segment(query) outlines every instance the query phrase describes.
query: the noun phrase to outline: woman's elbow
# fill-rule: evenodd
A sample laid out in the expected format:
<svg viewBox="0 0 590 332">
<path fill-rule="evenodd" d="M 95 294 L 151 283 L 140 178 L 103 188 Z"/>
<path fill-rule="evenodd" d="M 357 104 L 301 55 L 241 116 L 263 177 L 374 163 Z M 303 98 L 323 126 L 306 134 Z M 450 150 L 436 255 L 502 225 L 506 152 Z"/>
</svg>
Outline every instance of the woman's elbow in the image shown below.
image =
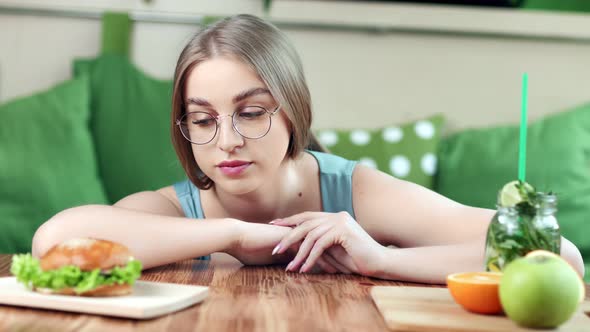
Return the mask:
<svg viewBox="0 0 590 332">
<path fill-rule="evenodd" d="M 584 277 L 584 271 L 585 269 L 583 259 L 581 254 L 577 247 L 570 241 L 562 237 L 561 254 L 562 258 L 563 258 L 570 263 L 582 278 Z"/>
<path fill-rule="evenodd" d="M 42 224 L 36 231 L 32 239 L 32 255 L 37 258 L 44 254 L 48 249 L 51 238 L 56 237 L 52 234 L 56 232 L 55 231 L 54 220 L 55 216 L 49 220 Z"/>
<path fill-rule="evenodd" d="M 35 257 L 39 257 L 46 253 L 49 249 L 58 243 L 62 242 L 67 236 L 68 224 L 70 220 L 75 220 L 78 213 L 85 206 L 80 206 L 64 210 L 58 213 L 41 225 L 36 231 L 32 240 L 32 255 Z"/>
<path fill-rule="evenodd" d="M 40 226 L 36 231 L 33 237 L 32 242 L 32 255 L 35 257 L 40 257 L 46 252 L 54 245 L 58 242 L 60 225 L 61 221 L 63 218 L 63 214 L 67 213 L 68 210 L 65 210 L 55 215 Z"/>
</svg>

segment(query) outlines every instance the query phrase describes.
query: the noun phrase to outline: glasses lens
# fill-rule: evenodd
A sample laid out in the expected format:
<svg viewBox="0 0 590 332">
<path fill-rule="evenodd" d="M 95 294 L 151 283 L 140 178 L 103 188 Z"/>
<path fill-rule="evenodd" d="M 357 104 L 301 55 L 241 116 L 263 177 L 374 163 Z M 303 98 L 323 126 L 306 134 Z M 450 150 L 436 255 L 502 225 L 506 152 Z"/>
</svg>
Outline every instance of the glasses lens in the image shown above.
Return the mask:
<svg viewBox="0 0 590 332">
<path fill-rule="evenodd" d="M 217 127 L 216 120 L 213 116 L 205 112 L 190 112 L 183 116 L 180 122 L 180 129 L 184 137 L 194 144 L 205 144 L 212 140 L 215 136 Z"/>
<path fill-rule="evenodd" d="M 270 129 L 271 125 L 271 115 L 262 107 L 251 106 L 242 109 L 233 114 L 233 122 L 236 129 L 242 136 L 252 139 L 260 138 L 266 135 Z"/>
</svg>

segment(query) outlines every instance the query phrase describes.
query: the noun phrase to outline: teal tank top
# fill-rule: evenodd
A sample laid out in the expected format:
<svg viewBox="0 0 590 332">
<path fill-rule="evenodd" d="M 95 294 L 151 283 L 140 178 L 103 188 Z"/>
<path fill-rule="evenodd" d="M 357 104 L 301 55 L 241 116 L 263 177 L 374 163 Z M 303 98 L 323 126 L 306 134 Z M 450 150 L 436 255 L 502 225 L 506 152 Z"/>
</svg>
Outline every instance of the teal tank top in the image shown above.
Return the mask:
<svg viewBox="0 0 590 332">
<path fill-rule="evenodd" d="M 311 154 L 316 160 L 319 166 L 321 198 L 324 212 L 338 212 L 345 211 L 355 218 L 352 202 L 352 174 L 357 162 L 345 159 L 336 155 L 308 150 L 307 152 Z M 188 179 L 174 184 L 174 188 L 184 213 L 187 218 L 201 219 L 205 218 L 201 204 L 199 189 Z M 210 256 L 207 256 L 200 259 L 208 259 Z"/>
</svg>

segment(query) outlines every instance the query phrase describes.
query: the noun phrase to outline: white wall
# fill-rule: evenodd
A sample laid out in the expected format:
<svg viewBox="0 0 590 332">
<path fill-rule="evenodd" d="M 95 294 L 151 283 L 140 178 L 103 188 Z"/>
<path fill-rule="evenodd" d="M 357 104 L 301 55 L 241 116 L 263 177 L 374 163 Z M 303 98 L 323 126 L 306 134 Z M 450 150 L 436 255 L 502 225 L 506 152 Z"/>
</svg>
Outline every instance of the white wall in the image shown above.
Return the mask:
<svg viewBox="0 0 590 332">
<path fill-rule="evenodd" d="M 590 40 L 538 39 L 557 30 L 560 38 L 569 36 L 580 38 L 579 31 L 587 25 L 590 32 L 590 16 L 534 13 L 521 14 L 510 12 L 455 9 L 387 4 L 370 4 L 306 1 L 284 1 L 278 0 L 269 18 L 281 21 L 340 22 L 359 25 L 388 24 L 390 17 L 392 24 L 422 24 L 423 31 L 419 33 L 388 32 L 384 33 L 288 28 L 284 29 L 296 45 L 303 60 L 313 99 L 315 111 L 315 127 L 371 127 L 413 119 L 439 112 L 446 113 L 451 131 L 460 128 L 518 121 L 520 106 L 520 79 L 523 72 L 529 72 L 530 104 L 529 115 L 533 118 L 590 101 Z M 100 24 L 99 20 L 15 15 L 0 11 L 0 102 L 44 89 L 71 76 L 72 58 L 97 55 L 100 43 Z M 135 23 L 131 56 L 141 69 L 159 78 L 171 78 L 177 56 L 186 41 L 199 27 L 186 24 Z M 54 1 L 49 5 L 41 1 L 14 1 L 0 0 L 0 6 L 7 5 L 65 8 L 133 10 L 226 15 L 245 12 L 261 15 L 261 0 L 208 1 L 152 1 L 150 6 L 142 1 Z M 516 34 L 523 38 L 440 33 L 429 31 L 440 29 L 468 31 Z"/>
</svg>

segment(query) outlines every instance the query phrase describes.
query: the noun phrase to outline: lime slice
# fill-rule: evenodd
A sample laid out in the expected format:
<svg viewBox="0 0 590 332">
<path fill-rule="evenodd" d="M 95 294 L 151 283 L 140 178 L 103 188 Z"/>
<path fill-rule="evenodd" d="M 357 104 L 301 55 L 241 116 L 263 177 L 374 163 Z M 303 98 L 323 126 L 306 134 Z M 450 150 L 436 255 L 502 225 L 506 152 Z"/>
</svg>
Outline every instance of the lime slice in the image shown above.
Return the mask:
<svg viewBox="0 0 590 332">
<path fill-rule="evenodd" d="M 488 269 L 492 272 L 498 273 L 502 271 L 496 266 L 496 265 L 491 262 L 489 263 L 488 264 Z"/>
<path fill-rule="evenodd" d="M 499 201 L 500 205 L 504 207 L 513 207 L 522 202 L 527 200 L 527 197 L 523 197 L 518 187 L 519 181 L 515 180 L 510 182 L 505 185 L 500 192 Z M 526 192 L 534 192 L 534 188 L 529 184 L 525 182 L 524 185 Z"/>
</svg>

